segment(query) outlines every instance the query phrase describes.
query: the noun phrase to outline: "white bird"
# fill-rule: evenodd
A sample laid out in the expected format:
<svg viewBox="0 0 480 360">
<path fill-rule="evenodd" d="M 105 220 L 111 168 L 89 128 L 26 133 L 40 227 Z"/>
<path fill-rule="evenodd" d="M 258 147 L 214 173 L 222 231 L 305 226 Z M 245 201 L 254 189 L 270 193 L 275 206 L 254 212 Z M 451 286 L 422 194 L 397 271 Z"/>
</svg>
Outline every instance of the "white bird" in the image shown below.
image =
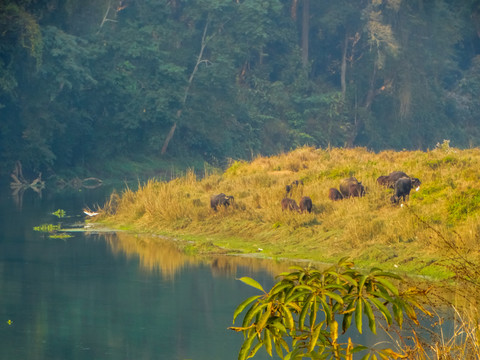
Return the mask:
<svg viewBox="0 0 480 360">
<path fill-rule="evenodd" d="M 95 216 L 99 214 L 98 212 L 92 212 L 87 210 L 83 210 L 83 212 L 87 215 L 91 217 Z"/>
</svg>

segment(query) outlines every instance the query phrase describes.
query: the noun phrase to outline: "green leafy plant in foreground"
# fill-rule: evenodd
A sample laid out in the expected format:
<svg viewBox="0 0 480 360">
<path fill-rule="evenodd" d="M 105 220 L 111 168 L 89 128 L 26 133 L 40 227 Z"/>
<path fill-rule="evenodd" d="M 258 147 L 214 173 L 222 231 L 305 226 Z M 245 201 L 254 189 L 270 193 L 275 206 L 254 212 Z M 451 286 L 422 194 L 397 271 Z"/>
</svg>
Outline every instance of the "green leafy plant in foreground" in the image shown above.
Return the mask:
<svg viewBox="0 0 480 360">
<path fill-rule="evenodd" d="M 229 329 L 244 333 L 245 338 L 237 359 L 241 360 L 253 357 L 263 346 L 271 357 L 274 348 L 279 357 L 285 360 L 308 358 L 315 359 L 353 359 L 353 354 L 363 352 L 365 359 L 391 359 L 406 358 L 406 354 L 399 353 L 389 348 L 381 349 L 370 349 L 365 346 L 353 344 L 350 337 L 346 343 L 338 343 L 340 330 L 343 334 L 354 323 L 359 334 L 364 330 L 362 323 L 364 315 L 368 320 L 368 326 L 375 335 L 378 317 L 384 318 L 389 327 L 395 322 L 401 329 L 405 315 L 418 325 L 416 309 L 430 315 L 418 301 L 420 292 L 417 288 L 401 292 L 394 283 L 402 280 L 398 275 L 375 268 L 364 274 L 354 269 L 353 263 L 343 258 L 338 264 L 323 271 L 310 268 L 292 267 L 293 271 L 280 274 L 281 279 L 268 293 L 253 279 L 244 276 L 241 281 L 260 290 L 263 294 L 250 297 L 243 301 L 234 311 L 233 322 L 246 310 L 241 327 L 229 327 Z"/>
</svg>

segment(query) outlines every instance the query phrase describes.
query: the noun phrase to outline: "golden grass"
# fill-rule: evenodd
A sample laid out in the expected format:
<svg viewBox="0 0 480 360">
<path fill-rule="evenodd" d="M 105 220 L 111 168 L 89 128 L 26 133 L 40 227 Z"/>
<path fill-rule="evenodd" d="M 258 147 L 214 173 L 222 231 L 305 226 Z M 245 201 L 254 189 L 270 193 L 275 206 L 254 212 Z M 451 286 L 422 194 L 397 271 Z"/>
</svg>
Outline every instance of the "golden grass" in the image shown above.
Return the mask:
<svg viewBox="0 0 480 360">
<path fill-rule="evenodd" d="M 480 149 L 462 150 L 441 146 L 431 151 L 384 151 L 376 154 L 363 148 L 347 149 L 334 148 L 322 149 L 303 147 L 288 153 L 270 157 L 259 157 L 250 162 L 236 161 L 222 174 L 209 174 L 198 180 L 192 170 L 183 177 L 166 182 L 152 180 L 140 185 L 137 191 L 125 190 L 120 196 L 112 195 L 111 201 L 104 205 L 100 220 L 114 226 L 177 236 L 196 236 L 196 242 L 208 241 L 220 246 L 247 252 L 261 252 L 267 257 L 305 258 L 316 261 L 331 262 L 348 255 L 360 266 L 380 266 L 385 269 L 442 277 L 448 273 L 443 267 L 463 256 L 479 264 L 480 218 Z M 420 192 L 413 192 L 405 207 L 390 204 L 391 191 L 377 187 L 376 178 L 396 170 L 401 170 L 422 180 Z M 353 175 L 367 187 L 367 197 L 332 202 L 327 196 L 329 187 L 338 187 L 340 180 Z M 282 212 L 280 202 L 285 194 L 285 186 L 295 180 L 302 180 L 304 185 L 294 189 L 293 198 L 298 202 L 302 195 L 311 196 L 315 210 L 310 214 Z M 210 208 L 210 196 L 221 192 L 235 197 L 235 206 L 215 212 Z"/>
</svg>

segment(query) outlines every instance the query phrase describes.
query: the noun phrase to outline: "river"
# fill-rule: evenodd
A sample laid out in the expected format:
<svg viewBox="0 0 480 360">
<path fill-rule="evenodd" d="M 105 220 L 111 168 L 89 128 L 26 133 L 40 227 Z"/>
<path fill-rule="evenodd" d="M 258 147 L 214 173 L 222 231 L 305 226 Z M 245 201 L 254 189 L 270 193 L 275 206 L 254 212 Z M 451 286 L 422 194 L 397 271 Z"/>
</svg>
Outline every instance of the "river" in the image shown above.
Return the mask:
<svg viewBox="0 0 480 360">
<path fill-rule="evenodd" d="M 273 286 L 275 275 L 287 269 L 287 264 L 267 260 L 236 257 L 213 257 L 207 258 L 187 256 L 179 251 L 171 240 L 118 232 L 71 232 L 69 238 L 51 238 L 47 233 L 35 231 L 34 227 L 44 224 L 61 224 L 63 228 L 83 227 L 85 216 L 81 209 L 103 203 L 110 190 L 105 189 L 87 190 L 66 189 L 62 192 L 50 193 L 45 191 L 40 195 L 28 189 L 21 200 L 13 197 L 7 186 L 2 186 L 0 201 L 0 359 L 114 359 L 223 360 L 236 359 L 243 339 L 242 335 L 227 329 L 232 323 L 233 312 L 240 301 L 259 292 L 237 280 L 241 276 L 252 276 L 266 288 Z M 386 338 L 362 338 L 355 341 L 375 343 Z M 65 217 L 59 218 L 52 213 L 59 209 L 65 210 Z M 264 351 L 254 359 L 270 359 Z"/>
</svg>

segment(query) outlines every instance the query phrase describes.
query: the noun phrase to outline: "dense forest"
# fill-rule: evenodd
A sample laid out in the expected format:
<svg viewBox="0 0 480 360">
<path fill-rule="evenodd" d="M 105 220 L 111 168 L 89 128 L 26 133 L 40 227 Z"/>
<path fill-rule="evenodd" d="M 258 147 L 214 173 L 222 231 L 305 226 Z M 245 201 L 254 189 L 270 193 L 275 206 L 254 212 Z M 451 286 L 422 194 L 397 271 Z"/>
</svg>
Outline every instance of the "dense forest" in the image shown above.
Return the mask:
<svg viewBox="0 0 480 360">
<path fill-rule="evenodd" d="M 344 147 L 363 146 L 375 151 L 386 149 L 430 149 L 446 138 L 460 148 L 479 146 L 480 139 L 480 0 L 472 0 L 175 0 L 4 0 L 0 5 L 0 172 L 9 173 L 17 160 L 32 171 L 52 172 L 106 162 L 114 158 L 143 156 L 169 159 L 196 158 L 220 166 L 226 158 L 245 159 L 284 152 L 302 145 Z"/>
</svg>

